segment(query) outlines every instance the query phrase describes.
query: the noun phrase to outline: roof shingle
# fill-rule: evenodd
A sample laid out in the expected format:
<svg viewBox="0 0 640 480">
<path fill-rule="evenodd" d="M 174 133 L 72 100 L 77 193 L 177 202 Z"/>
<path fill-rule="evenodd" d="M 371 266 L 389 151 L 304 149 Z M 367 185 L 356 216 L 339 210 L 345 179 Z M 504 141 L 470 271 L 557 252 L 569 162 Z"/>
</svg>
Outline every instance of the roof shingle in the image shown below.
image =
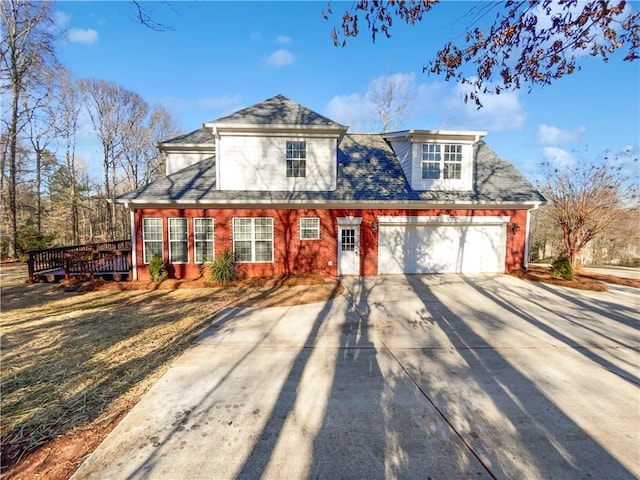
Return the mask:
<svg viewBox="0 0 640 480">
<path fill-rule="evenodd" d="M 399 162 L 387 142 L 379 134 L 346 134 L 338 149 L 337 190 L 324 192 L 292 191 L 226 191 L 216 190 L 215 156 L 210 157 L 175 173 L 157 180 L 132 192 L 119 196 L 115 201 L 122 203 L 128 202 L 150 204 L 217 204 L 240 203 L 248 204 L 291 203 L 404 203 L 481 205 L 494 204 L 512 204 L 544 202 L 544 198 L 522 175 L 511 163 L 500 159 L 482 140 L 476 145 L 474 163 L 474 177 L 472 190 L 463 192 L 427 191 L 413 191 L 405 177 Z"/>
</svg>

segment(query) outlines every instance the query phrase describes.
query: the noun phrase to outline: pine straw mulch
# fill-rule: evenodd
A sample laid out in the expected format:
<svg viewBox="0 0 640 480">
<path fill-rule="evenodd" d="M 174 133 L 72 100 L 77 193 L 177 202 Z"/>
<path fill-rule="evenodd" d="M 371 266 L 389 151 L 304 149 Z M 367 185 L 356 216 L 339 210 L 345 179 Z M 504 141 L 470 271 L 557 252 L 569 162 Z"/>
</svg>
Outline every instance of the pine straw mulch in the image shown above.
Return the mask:
<svg viewBox="0 0 640 480">
<path fill-rule="evenodd" d="M 199 281 L 166 281 L 158 285 L 145 282 L 68 282 L 56 285 L 25 283 L 26 269 L 23 265 L 11 266 L 3 265 L 1 269 L 1 296 L 0 328 L 2 339 L 0 374 L 2 381 L 1 409 L 2 479 L 29 478 L 66 479 L 164 372 L 173 358 L 182 353 L 212 322 L 217 312 L 229 305 L 256 306 L 292 305 L 326 300 L 342 293 L 339 281 L 318 276 L 285 277 L 270 279 L 252 279 L 221 287 Z"/>
<path fill-rule="evenodd" d="M 575 271 L 573 280 L 565 280 L 560 278 L 554 277 L 549 274 L 549 267 L 534 265 L 530 265 L 528 270 L 525 272 L 519 270 L 511 272 L 510 274 L 519 278 L 534 281 L 578 289 L 592 291 L 607 291 L 607 283 L 615 284 L 629 287 L 640 288 L 640 280 L 619 277 L 612 275 L 608 275 L 583 271 L 579 269 Z"/>
</svg>

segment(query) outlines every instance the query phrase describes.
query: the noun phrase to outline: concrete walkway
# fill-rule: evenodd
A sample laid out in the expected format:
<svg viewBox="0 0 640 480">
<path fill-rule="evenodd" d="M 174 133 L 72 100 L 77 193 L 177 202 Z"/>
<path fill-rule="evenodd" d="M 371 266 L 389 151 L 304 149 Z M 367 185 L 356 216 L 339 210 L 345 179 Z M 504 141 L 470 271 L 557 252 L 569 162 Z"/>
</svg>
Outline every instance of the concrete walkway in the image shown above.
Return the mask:
<svg viewBox="0 0 640 480">
<path fill-rule="evenodd" d="M 611 286 L 609 293 L 584 292 L 525 282 L 506 276 L 395 276 L 344 279 L 346 294 L 329 302 L 302 306 L 221 311 L 211 328 L 178 360 L 77 471 L 73 478 L 151 479 L 298 478 L 511 478 L 515 479 L 640 478 L 640 354 L 638 289 Z"/>
</svg>

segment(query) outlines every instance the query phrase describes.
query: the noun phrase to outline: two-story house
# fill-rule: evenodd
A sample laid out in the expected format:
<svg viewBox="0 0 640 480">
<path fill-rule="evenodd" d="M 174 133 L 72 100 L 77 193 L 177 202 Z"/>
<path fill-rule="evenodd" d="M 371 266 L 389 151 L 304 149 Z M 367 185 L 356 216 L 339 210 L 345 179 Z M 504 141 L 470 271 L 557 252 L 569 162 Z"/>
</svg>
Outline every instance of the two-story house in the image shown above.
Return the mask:
<svg viewBox="0 0 640 480">
<path fill-rule="evenodd" d="M 177 278 L 199 277 L 203 265 L 226 248 L 231 249 L 246 276 L 266 276 L 319 271 L 331 275 L 369 275 L 407 273 L 475 272 L 503 272 L 526 267 L 530 211 L 545 202 L 541 194 L 508 162 L 499 158 L 484 142 L 485 131 L 410 130 L 378 134 L 347 134 L 348 128 L 279 95 L 206 124 L 201 129 L 166 141 L 158 146 L 166 158 L 166 176 L 112 201 L 125 204 L 131 212 L 134 278 L 148 279 L 147 266 L 155 253 L 167 260 Z"/>
</svg>

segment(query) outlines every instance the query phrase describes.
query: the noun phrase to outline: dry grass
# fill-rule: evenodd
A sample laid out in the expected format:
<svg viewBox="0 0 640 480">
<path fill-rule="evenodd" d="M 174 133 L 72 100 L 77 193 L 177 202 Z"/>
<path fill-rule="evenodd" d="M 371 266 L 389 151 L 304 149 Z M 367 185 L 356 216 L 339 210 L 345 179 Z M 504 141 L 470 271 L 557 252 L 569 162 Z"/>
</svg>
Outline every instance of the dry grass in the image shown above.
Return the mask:
<svg viewBox="0 0 640 480">
<path fill-rule="evenodd" d="M 241 282 L 225 288 L 203 285 L 197 282 L 167 281 L 158 288 L 152 284 L 91 282 L 77 285 L 26 284 L 26 269 L 21 265 L 2 267 L 2 310 L 0 314 L 1 350 L 2 408 L 1 429 L 3 477 L 24 478 L 44 472 L 48 478 L 63 478 L 74 470 L 83 456 L 90 452 L 127 411 L 156 380 L 172 359 L 185 350 L 212 321 L 216 313 L 225 305 L 289 305 L 324 300 L 339 293 L 339 283 L 319 277 L 287 278 Z M 60 439 L 80 438 L 79 444 L 69 453 L 68 466 L 57 474 L 55 469 L 34 471 L 33 464 L 43 459 L 27 455 L 38 449 L 43 452 L 55 442 L 56 457 L 50 461 L 61 463 L 60 451 L 71 446 Z"/>
<path fill-rule="evenodd" d="M 579 271 L 574 272 L 574 280 L 566 280 L 551 276 L 548 267 L 535 265 L 530 266 L 527 272 L 517 271 L 511 272 L 511 275 L 524 279 L 584 290 L 595 291 L 607 291 L 606 283 L 610 283 L 637 288 L 640 288 L 640 280 L 619 277 L 612 275 L 608 275 Z"/>
</svg>

